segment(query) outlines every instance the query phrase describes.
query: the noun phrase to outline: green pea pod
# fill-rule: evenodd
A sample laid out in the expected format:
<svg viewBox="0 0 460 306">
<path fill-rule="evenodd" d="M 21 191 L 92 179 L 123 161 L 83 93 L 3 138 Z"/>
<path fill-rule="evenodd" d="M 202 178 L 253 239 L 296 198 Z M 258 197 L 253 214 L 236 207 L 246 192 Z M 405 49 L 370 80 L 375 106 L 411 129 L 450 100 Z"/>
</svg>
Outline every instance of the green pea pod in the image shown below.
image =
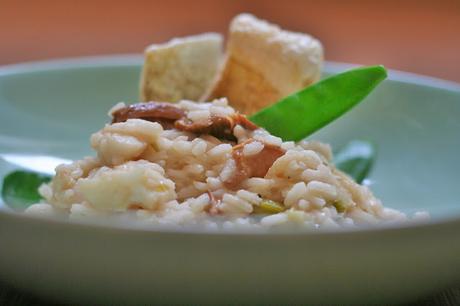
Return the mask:
<svg viewBox="0 0 460 306">
<path fill-rule="evenodd" d="M 264 128 L 272 134 L 281 138 L 285 141 L 299 141 L 326 125 L 340 116 L 364 99 L 379 83 L 387 77 L 386 69 L 382 66 L 370 66 L 350 70 L 346 72 L 329 77 L 298 92 L 289 96 L 274 104 L 261 110 L 249 118 L 251 121 Z"/>
<path fill-rule="evenodd" d="M 375 147 L 372 143 L 364 141 L 358 140 L 354 140 L 349 143 L 338 152 L 335 155 L 334 161 L 337 168 L 341 170 L 351 176 L 357 183 L 361 183 L 368 175 L 374 163 L 376 155 L 376 151 Z"/>
<path fill-rule="evenodd" d="M 38 188 L 41 184 L 49 182 L 51 180 L 51 176 L 27 171 L 14 171 L 7 175 L 3 180 L 2 197 L 5 204 L 12 208 L 21 210 L 26 208 L 32 204 L 39 202 L 41 198 L 38 192 Z"/>
</svg>

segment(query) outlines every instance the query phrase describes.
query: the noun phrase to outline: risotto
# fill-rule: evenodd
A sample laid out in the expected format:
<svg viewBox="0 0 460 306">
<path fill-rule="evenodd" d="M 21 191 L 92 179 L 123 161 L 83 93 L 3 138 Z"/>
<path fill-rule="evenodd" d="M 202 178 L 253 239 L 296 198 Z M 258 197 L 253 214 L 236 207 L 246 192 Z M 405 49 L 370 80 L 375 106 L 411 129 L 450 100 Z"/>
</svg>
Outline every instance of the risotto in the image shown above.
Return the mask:
<svg viewBox="0 0 460 306">
<path fill-rule="evenodd" d="M 55 214 L 68 215 L 72 220 L 95 216 L 114 216 L 133 215 L 143 224 L 180 226 L 203 225 L 209 228 L 272 228 L 283 227 L 328 228 L 378 224 L 408 220 L 403 213 L 383 206 L 367 187 L 358 184 L 333 166 L 330 146 L 316 141 L 284 142 L 251 122 L 228 105 L 228 100 L 221 98 L 209 103 L 197 103 L 184 100 L 174 104 L 150 102 L 126 106 L 123 102 L 116 105 L 109 111 L 113 121 L 91 136 L 90 142 L 97 155 L 57 167 L 55 176 L 49 184 L 42 185 L 39 191 L 45 200 L 28 208 L 27 213 L 45 215 Z"/>
</svg>

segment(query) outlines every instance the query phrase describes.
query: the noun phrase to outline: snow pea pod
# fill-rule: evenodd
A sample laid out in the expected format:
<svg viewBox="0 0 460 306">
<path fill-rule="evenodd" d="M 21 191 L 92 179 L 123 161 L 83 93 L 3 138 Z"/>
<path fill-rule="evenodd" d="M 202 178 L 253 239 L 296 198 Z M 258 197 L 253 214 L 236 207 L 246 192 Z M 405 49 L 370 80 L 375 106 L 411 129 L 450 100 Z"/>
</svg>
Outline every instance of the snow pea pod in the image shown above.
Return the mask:
<svg viewBox="0 0 460 306">
<path fill-rule="evenodd" d="M 335 155 L 334 162 L 336 167 L 346 173 L 354 179 L 357 183 L 361 183 L 368 175 L 375 161 L 376 155 L 376 150 L 375 146 L 371 143 L 366 141 L 359 140 L 355 140 L 350 142 L 339 151 Z"/>
<path fill-rule="evenodd" d="M 387 72 L 385 68 L 379 65 L 353 69 L 324 79 L 298 92 L 284 98 L 278 102 L 261 110 L 249 118 L 251 121 L 264 128 L 272 134 L 281 138 L 285 141 L 298 141 L 303 139 L 339 117 L 361 101 L 383 80 L 387 77 Z"/>
</svg>

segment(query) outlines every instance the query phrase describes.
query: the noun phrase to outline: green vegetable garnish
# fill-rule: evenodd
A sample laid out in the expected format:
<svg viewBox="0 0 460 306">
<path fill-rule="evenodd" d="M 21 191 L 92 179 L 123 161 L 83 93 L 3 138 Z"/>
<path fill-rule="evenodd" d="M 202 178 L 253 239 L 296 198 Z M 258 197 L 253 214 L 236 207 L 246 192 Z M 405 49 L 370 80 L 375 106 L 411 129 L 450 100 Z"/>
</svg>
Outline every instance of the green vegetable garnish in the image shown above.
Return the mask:
<svg viewBox="0 0 460 306">
<path fill-rule="evenodd" d="M 336 209 L 338 213 L 342 213 L 346 211 L 347 206 L 345 205 L 343 204 L 345 203 L 338 201 L 333 202 L 332 204 Z"/>
<path fill-rule="evenodd" d="M 263 200 L 262 200 L 259 206 L 255 206 L 254 209 L 254 213 L 273 214 L 279 213 L 285 211 L 286 209 L 284 206 L 274 201 L 266 199 L 265 199 Z"/>
<path fill-rule="evenodd" d="M 337 168 L 341 170 L 351 176 L 357 183 L 361 183 L 368 175 L 372 167 L 375 160 L 376 155 L 376 151 L 375 147 L 372 143 L 364 141 L 356 140 L 349 143 L 338 152 L 335 155 L 334 161 Z"/>
<path fill-rule="evenodd" d="M 285 141 L 299 141 L 326 125 L 343 114 L 365 98 L 380 82 L 386 78 L 387 72 L 383 66 L 369 66 L 350 70 L 346 72 L 332 76 L 321 81 L 285 98 L 271 106 L 267 107 L 250 117 L 251 121 L 264 128 L 272 134 L 281 138 Z"/>
<path fill-rule="evenodd" d="M 51 176 L 27 171 L 13 171 L 4 178 L 2 190 L 2 197 L 6 205 L 12 208 L 21 210 L 26 208 L 31 205 L 40 201 L 41 197 L 38 192 L 38 188 L 41 184 L 49 182 L 51 180 Z"/>
</svg>

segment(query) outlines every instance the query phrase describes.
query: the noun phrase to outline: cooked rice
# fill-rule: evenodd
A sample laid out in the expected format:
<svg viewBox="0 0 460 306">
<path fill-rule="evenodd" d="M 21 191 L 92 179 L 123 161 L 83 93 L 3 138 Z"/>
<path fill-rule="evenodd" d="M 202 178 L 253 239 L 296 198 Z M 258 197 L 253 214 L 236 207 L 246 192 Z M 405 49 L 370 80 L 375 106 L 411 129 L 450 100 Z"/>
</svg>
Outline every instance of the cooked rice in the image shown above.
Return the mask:
<svg viewBox="0 0 460 306">
<path fill-rule="evenodd" d="M 237 124 L 232 131 L 238 143 L 220 140 L 210 135 L 198 135 L 173 129 L 165 130 L 159 123 L 138 119 L 129 119 L 125 122 L 109 124 L 91 136 L 91 145 L 97 153 L 97 157 L 88 157 L 68 165 L 61 165 L 56 168 L 56 175 L 50 184 L 42 186 L 39 191 L 46 200 L 27 209 L 27 213 L 37 215 L 67 214 L 71 219 L 80 220 L 93 216 L 134 214 L 139 222 L 143 224 L 178 226 L 202 225 L 210 229 L 301 227 L 308 228 L 329 228 L 379 224 L 407 220 L 406 215 L 393 209 L 385 208 L 366 186 L 359 185 L 333 166 L 331 151 L 329 145 L 313 141 L 285 142 L 262 129 L 248 130 Z M 236 189 L 228 188 L 225 182 L 236 172 L 236 165 L 232 155 L 233 145 L 245 142 L 242 152 L 245 157 L 259 154 L 267 145 L 281 147 L 286 153 L 277 158 L 264 177 L 252 177 L 243 179 Z M 213 115 L 226 116 L 236 114 L 224 98 L 210 103 L 196 103 L 189 101 L 182 101 L 175 105 L 187 111 L 187 118 L 194 122 L 206 119 Z M 255 212 L 264 200 L 272 200 L 283 206 L 285 211 L 273 214 L 260 214 Z M 117 104 L 110 112 L 123 108 L 124 104 Z M 427 214 L 419 213 L 416 218 L 424 218 Z"/>
</svg>

